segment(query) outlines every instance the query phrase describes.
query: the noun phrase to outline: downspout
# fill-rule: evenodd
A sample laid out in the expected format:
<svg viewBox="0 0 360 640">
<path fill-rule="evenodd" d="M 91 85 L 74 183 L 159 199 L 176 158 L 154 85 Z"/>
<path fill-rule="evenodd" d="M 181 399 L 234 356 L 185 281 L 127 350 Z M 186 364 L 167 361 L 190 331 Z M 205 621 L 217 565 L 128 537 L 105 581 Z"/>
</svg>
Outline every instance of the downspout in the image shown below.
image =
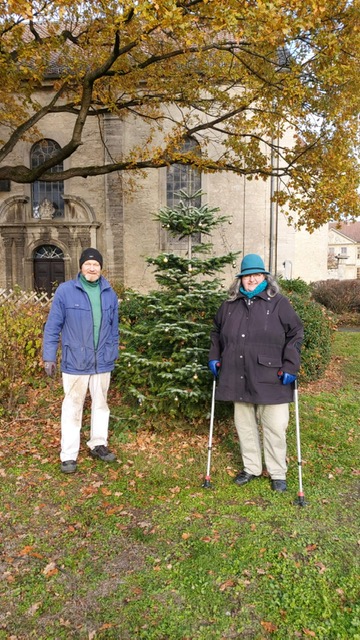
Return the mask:
<svg viewBox="0 0 360 640">
<path fill-rule="evenodd" d="M 269 272 L 272 274 L 274 270 L 274 249 L 275 245 L 274 234 L 274 205 L 273 198 L 275 190 L 275 179 L 273 174 L 274 164 L 274 156 L 273 137 L 271 143 L 271 167 L 270 190 L 270 217 L 269 240 Z"/>
<path fill-rule="evenodd" d="M 278 189 L 279 173 L 279 153 L 276 154 L 276 164 L 275 161 L 274 140 L 272 137 L 271 144 L 271 171 L 270 194 L 270 217 L 269 240 L 269 269 L 270 273 L 276 275 L 277 267 L 277 253 L 278 231 L 278 203 L 273 201 L 274 195 Z M 279 137 L 277 137 L 277 149 L 279 146 Z M 274 171 L 276 168 L 276 175 L 274 175 Z"/>
</svg>

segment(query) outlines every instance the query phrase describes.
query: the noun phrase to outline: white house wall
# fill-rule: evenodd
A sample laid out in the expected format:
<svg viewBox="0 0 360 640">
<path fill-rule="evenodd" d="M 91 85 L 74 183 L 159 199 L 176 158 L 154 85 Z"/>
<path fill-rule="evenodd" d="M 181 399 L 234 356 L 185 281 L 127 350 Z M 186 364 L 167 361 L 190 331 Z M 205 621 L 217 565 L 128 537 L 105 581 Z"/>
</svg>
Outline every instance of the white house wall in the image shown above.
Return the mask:
<svg viewBox="0 0 360 640">
<path fill-rule="evenodd" d="M 329 270 L 328 275 L 329 278 L 342 279 L 357 279 L 357 270 L 360 264 L 360 260 L 357 259 L 358 246 L 356 242 L 335 229 L 331 227 L 328 231 L 328 240 L 329 248 L 333 247 L 335 256 L 342 256 L 341 249 L 342 247 L 346 248 L 346 258 L 340 258 L 338 261 L 337 268 Z"/>
</svg>

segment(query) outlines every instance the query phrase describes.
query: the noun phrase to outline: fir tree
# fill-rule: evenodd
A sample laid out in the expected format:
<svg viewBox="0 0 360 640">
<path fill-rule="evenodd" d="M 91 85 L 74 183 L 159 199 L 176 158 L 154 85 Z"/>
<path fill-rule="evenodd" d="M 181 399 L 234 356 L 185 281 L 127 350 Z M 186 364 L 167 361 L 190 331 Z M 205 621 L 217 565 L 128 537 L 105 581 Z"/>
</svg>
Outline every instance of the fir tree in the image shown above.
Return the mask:
<svg viewBox="0 0 360 640">
<path fill-rule="evenodd" d="M 225 266 L 234 262 L 239 253 L 232 253 L 219 257 L 211 256 L 212 243 L 194 243 L 194 237 L 209 236 L 216 227 L 229 219 L 218 214 L 219 209 L 207 205 L 195 206 L 202 193 L 189 194 L 179 190 L 177 203 L 173 208 L 165 207 L 158 212 L 156 218 L 171 236 L 188 240 L 186 257 L 172 253 L 163 253 L 154 258 L 147 258 L 147 263 L 155 268 L 155 276 L 160 288 L 145 295 L 128 291 L 121 306 L 121 313 L 123 348 L 116 376 L 126 396 L 134 397 L 144 410 L 193 417 L 204 412 L 209 400 L 209 386 L 211 378 L 207 365 L 207 356 L 210 344 L 209 336 L 215 312 L 224 297 L 220 273 Z"/>
</svg>

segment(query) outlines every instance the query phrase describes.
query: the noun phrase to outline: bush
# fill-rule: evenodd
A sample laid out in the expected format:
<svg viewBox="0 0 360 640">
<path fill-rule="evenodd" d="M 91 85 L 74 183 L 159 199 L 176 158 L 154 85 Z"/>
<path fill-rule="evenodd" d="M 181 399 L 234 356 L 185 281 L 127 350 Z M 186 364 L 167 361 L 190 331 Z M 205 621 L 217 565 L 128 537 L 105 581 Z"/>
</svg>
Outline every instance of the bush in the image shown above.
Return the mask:
<svg viewBox="0 0 360 640">
<path fill-rule="evenodd" d="M 279 280 L 282 293 L 287 296 L 304 324 L 304 340 L 301 355 L 301 362 L 300 381 L 305 382 L 309 382 L 314 381 L 322 376 L 326 369 L 330 361 L 332 340 L 334 331 L 334 321 L 330 313 L 320 304 L 312 299 L 312 286 L 299 278 L 292 280 Z"/>
<path fill-rule="evenodd" d="M 323 305 L 331 311 L 337 314 L 360 313 L 360 280 L 336 280 L 332 279 L 330 280 L 319 281 L 312 284 L 311 289 L 314 300 Z"/>
<path fill-rule="evenodd" d="M 0 306 L 0 392 L 1 414 L 5 413 L 14 409 L 24 395 L 24 388 L 35 383 L 36 377 L 42 369 L 41 350 L 43 326 L 46 314 L 45 310 L 35 303 L 19 303 L 15 301 Z"/>
<path fill-rule="evenodd" d="M 334 327 L 332 319 L 323 307 L 313 300 L 308 296 L 302 296 L 298 294 L 287 294 L 295 310 L 303 321 L 304 327 L 304 340 L 301 352 L 301 368 L 299 378 L 300 382 L 310 382 L 319 379 L 324 373 L 330 361 L 332 340 L 334 333 Z"/>
<path fill-rule="evenodd" d="M 310 296 L 311 292 L 311 286 L 303 280 L 299 278 L 286 280 L 280 277 L 278 281 L 281 290 L 284 295 L 292 294 L 293 293 L 306 296 Z"/>
</svg>

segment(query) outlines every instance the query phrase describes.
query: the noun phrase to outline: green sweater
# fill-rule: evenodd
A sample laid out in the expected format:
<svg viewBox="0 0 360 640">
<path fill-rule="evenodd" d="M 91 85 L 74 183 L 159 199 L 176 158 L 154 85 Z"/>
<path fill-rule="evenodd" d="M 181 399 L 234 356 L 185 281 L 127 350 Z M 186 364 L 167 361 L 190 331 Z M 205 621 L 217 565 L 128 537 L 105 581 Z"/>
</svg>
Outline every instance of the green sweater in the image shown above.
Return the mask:
<svg viewBox="0 0 360 640">
<path fill-rule="evenodd" d="M 95 349 L 97 348 L 102 316 L 101 302 L 100 289 L 100 284 L 98 279 L 96 282 L 91 282 L 87 281 L 85 277 L 80 273 L 80 279 L 85 290 L 89 298 L 92 310 L 93 320 L 94 343 Z"/>
</svg>

